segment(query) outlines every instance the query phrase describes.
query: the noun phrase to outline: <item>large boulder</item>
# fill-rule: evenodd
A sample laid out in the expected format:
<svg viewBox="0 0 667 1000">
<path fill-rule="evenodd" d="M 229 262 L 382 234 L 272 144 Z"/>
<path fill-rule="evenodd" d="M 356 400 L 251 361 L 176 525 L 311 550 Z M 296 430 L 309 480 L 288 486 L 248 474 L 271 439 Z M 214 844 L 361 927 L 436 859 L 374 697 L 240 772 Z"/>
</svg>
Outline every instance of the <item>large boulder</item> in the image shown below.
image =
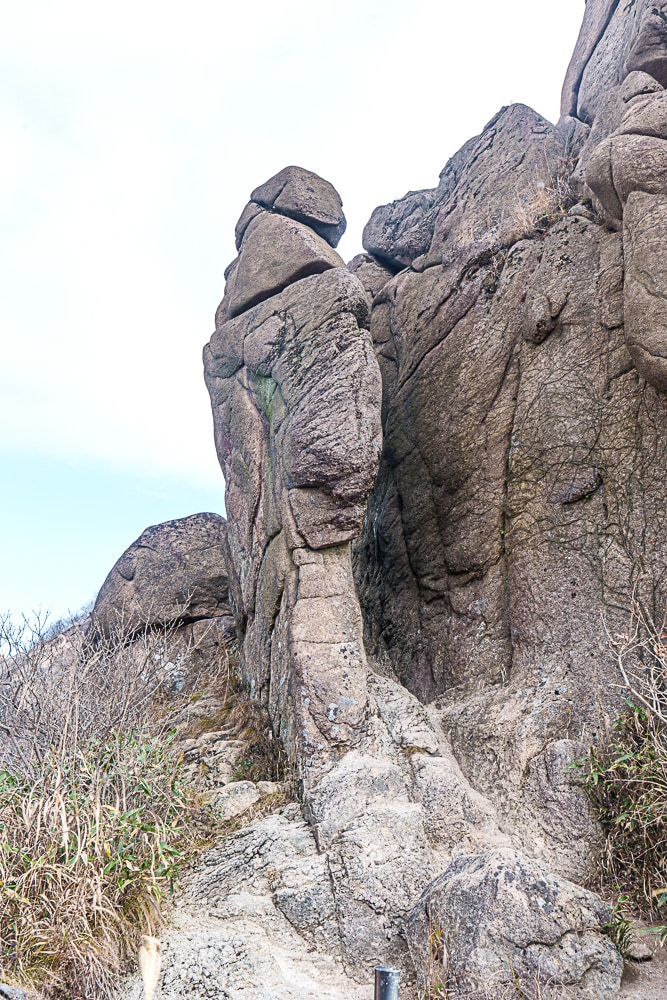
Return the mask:
<svg viewBox="0 0 667 1000">
<path fill-rule="evenodd" d="M 297 166 L 288 166 L 253 191 L 251 195 L 251 201 L 263 207 L 283 214 L 306 224 L 335 248 L 346 229 L 346 222 L 340 197 L 334 186 L 316 174 Z"/>
<path fill-rule="evenodd" d="M 555 877 L 515 851 L 504 849 L 477 855 L 458 857 L 427 889 L 408 920 L 407 930 L 411 951 L 423 982 L 429 986 L 438 982 L 464 994 L 477 990 L 484 996 L 500 995 L 500 991 L 515 988 L 517 996 L 539 987 L 545 1000 L 563 996 L 563 987 L 574 1000 L 611 1000 L 619 995 L 623 961 L 603 928 L 611 921 L 611 909 L 594 894 L 570 882 Z"/>
<path fill-rule="evenodd" d="M 148 626 L 184 623 L 230 616 L 227 570 L 225 558 L 226 536 L 226 520 L 215 513 L 199 513 L 147 528 L 123 554 L 112 568 L 98 594 L 92 613 L 93 625 L 107 635 L 120 631 L 129 635 Z"/>
<path fill-rule="evenodd" d="M 329 269 L 344 266 L 342 259 L 324 240 L 302 223 L 272 213 L 261 213 L 250 222 L 243 236 L 238 261 L 229 274 L 226 291 L 228 316 L 231 318 L 281 291 L 290 284 L 309 275 L 317 274 Z"/>
</svg>

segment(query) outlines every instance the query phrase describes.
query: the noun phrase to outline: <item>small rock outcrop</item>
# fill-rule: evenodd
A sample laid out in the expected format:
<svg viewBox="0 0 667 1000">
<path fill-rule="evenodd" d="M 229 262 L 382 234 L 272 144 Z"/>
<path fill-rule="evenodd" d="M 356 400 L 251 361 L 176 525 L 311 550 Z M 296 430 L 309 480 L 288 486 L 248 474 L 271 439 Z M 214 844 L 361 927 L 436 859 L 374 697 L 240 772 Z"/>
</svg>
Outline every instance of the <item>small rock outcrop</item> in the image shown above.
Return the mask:
<svg viewBox="0 0 667 1000">
<path fill-rule="evenodd" d="M 608 999 L 611 982 L 620 980 L 623 961 L 609 938 L 600 933 L 611 920 L 611 909 L 594 894 L 572 883 L 553 876 L 515 851 L 505 849 L 458 858 L 430 885 L 408 920 L 408 939 L 418 967 L 430 973 L 431 984 L 447 983 L 450 989 L 492 995 L 521 984 L 527 989 L 542 983 L 541 995 L 547 999 L 562 997 L 564 986 L 571 997 Z"/>
<path fill-rule="evenodd" d="M 200 513 L 147 528 L 116 562 L 99 591 L 92 613 L 93 625 L 106 635 L 119 630 L 129 635 L 148 626 L 183 624 L 205 619 L 220 619 L 231 616 L 225 555 L 226 539 L 226 520 L 214 513 Z"/>
</svg>

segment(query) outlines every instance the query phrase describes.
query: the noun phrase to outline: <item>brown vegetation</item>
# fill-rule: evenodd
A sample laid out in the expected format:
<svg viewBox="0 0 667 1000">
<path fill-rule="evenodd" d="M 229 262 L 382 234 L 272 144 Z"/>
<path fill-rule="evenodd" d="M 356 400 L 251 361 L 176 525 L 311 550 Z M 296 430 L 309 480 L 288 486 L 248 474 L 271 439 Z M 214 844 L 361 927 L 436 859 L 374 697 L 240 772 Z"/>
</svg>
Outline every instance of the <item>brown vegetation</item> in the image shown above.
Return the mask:
<svg viewBox="0 0 667 1000">
<path fill-rule="evenodd" d="M 109 639 L 89 639 L 80 625 L 51 636 L 39 621 L 18 626 L 5 619 L 0 622 L 0 713 L 2 736 L 0 751 L 0 878 L 4 900 L 0 918 L 1 978 L 40 988 L 45 997 L 99 999 L 113 995 L 115 978 L 135 960 L 142 933 L 154 933 L 163 920 L 164 905 L 186 860 L 211 833 L 212 812 L 184 781 L 183 763 L 175 742 L 174 716 L 188 698 L 188 685 L 180 695 L 171 694 L 167 652 L 173 639 L 174 629 L 147 629 L 130 643 L 120 630 Z"/>
<path fill-rule="evenodd" d="M 628 922 L 624 915 L 625 908 L 664 925 L 667 909 L 667 618 L 657 624 L 639 599 L 634 598 L 627 633 L 611 637 L 625 691 L 627 708 L 608 735 L 603 745 L 591 748 L 585 775 L 585 783 L 602 823 L 605 839 L 599 858 L 599 873 L 603 888 L 620 902 L 613 930 L 616 936 L 628 936 Z M 663 941 L 667 939 L 667 926 L 659 927 Z"/>
</svg>

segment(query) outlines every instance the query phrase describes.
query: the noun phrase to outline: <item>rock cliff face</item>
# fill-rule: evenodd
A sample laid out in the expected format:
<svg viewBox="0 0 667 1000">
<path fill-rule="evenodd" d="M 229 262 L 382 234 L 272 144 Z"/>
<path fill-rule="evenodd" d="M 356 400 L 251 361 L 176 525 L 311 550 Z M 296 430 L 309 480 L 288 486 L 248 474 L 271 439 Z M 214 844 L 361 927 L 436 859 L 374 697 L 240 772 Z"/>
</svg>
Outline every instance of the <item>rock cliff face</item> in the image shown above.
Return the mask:
<svg viewBox="0 0 667 1000">
<path fill-rule="evenodd" d="M 237 225 L 237 248 L 205 361 L 218 451 L 227 486 L 227 563 L 246 676 L 268 709 L 299 774 L 313 851 L 327 863 L 312 909 L 294 908 L 294 896 L 273 891 L 274 903 L 314 947 L 334 955 L 352 978 L 363 979 L 375 961 L 392 961 L 424 978 L 437 966 L 460 989 L 506 988 L 513 968 L 586 997 L 616 996 L 621 975 L 618 955 L 600 932 L 609 911 L 573 882 L 586 880 L 597 831 L 571 765 L 620 701 L 605 631 L 622 625 L 636 586 L 659 613 L 666 603 L 667 352 L 667 3 L 591 0 L 565 84 L 562 117 L 555 126 L 521 104 L 505 108 L 444 167 L 437 186 L 376 209 L 363 234 L 366 252 L 346 267 L 333 248 L 345 225 L 340 200 L 327 181 L 290 166 L 255 190 Z M 445 924 L 437 957 L 430 953 L 429 919 Z M 542 893 L 553 917 L 538 928 L 532 903 Z"/>
</svg>

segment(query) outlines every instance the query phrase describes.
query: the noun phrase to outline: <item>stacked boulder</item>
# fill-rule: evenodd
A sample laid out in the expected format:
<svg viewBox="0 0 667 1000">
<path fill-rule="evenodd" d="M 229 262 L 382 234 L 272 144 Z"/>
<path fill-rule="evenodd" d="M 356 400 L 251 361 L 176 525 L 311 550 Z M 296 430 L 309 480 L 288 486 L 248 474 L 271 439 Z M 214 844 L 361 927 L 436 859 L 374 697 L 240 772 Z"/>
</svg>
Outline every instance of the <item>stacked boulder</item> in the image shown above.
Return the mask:
<svg viewBox="0 0 667 1000">
<path fill-rule="evenodd" d="M 333 249 L 345 227 L 340 198 L 329 183 L 302 168 L 288 167 L 255 190 L 235 229 L 239 256 L 227 271 L 225 294 L 216 316 L 216 330 L 204 352 L 205 375 L 212 402 L 218 455 L 225 475 L 232 600 L 243 645 L 245 668 L 254 693 L 268 701 L 274 724 L 308 785 L 325 760 L 357 742 L 365 716 L 367 699 L 361 617 L 352 575 L 350 541 L 359 534 L 380 455 L 380 375 L 368 332 L 368 306 L 364 290 Z"/>
</svg>

